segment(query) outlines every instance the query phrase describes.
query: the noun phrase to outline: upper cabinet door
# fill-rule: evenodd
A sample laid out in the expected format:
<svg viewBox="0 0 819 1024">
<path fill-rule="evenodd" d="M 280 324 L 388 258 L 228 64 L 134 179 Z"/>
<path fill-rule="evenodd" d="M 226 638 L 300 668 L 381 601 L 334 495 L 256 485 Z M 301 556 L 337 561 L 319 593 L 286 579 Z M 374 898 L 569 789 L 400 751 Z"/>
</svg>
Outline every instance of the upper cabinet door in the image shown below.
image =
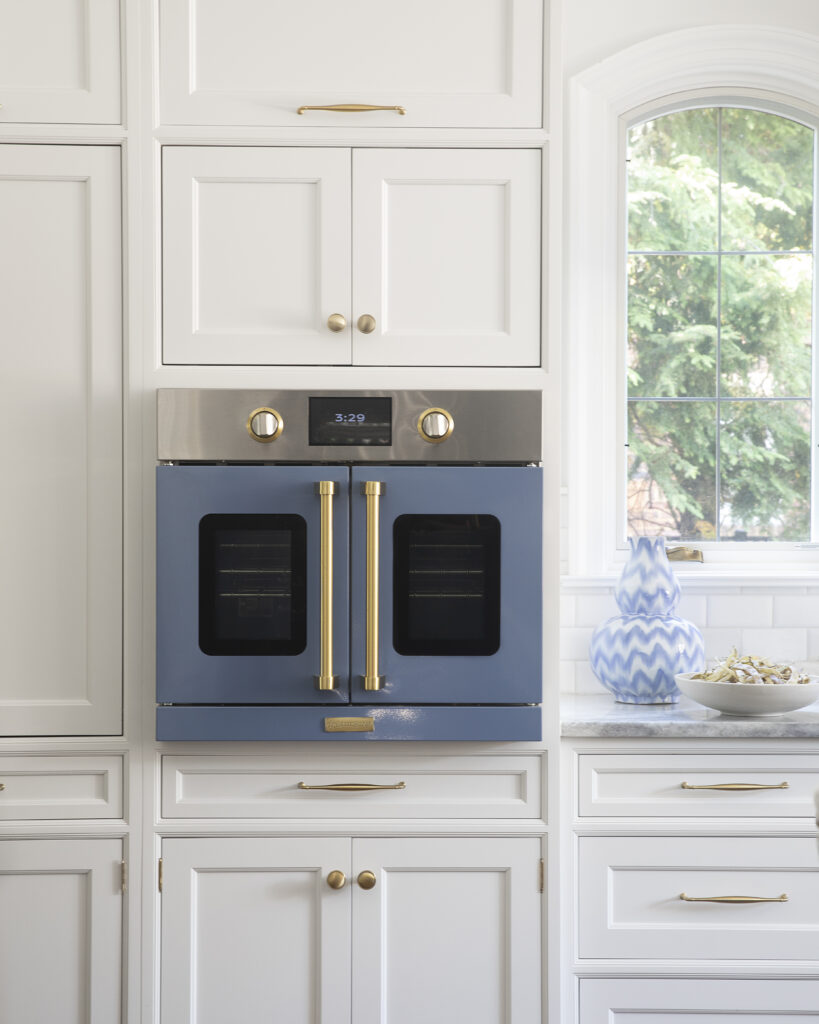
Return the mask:
<svg viewBox="0 0 819 1024">
<path fill-rule="evenodd" d="M 343 3 L 314 0 L 285 4 L 259 0 L 160 0 L 161 119 L 166 124 L 413 127 L 541 127 L 543 0 L 421 0 L 347 0 Z M 342 104 L 386 107 L 394 109 L 357 111 L 301 110 Z"/>
<path fill-rule="evenodd" d="M 56 3 L 52 0 L 4 0 L 0 6 L 2 25 L 0 36 L 0 123 L 118 123 L 120 119 L 120 41 L 119 4 L 113 0 L 88 0 L 84 2 Z"/>
<path fill-rule="evenodd" d="M 346 364 L 350 362 L 350 150 L 344 149 L 166 147 L 163 159 L 163 362 L 174 364 Z"/>
<path fill-rule="evenodd" d="M 4 735 L 73 735 L 121 733 L 122 533 L 120 150 L 115 146 L 7 145 L 0 145 L 0 306 L 3 312 L 3 343 L 0 347 L 0 430 L 8 442 L 4 460 L 0 531 L 4 546 L 0 595 L 0 721 Z"/>
<path fill-rule="evenodd" d="M 353 309 L 353 361 L 360 365 L 539 365 L 540 359 L 541 216 L 540 211 L 540 150 L 354 150 Z"/>
</svg>

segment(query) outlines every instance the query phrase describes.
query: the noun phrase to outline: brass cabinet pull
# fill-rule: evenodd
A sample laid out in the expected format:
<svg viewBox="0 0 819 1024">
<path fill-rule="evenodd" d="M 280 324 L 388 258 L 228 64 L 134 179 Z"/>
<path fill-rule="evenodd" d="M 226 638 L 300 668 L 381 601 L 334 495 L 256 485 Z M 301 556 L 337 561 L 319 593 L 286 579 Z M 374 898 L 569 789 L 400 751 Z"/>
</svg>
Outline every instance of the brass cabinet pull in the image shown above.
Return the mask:
<svg viewBox="0 0 819 1024">
<path fill-rule="evenodd" d="M 329 887 L 335 890 L 341 890 L 345 885 L 347 880 L 343 871 L 337 870 L 333 870 L 328 875 L 326 880 Z"/>
<path fill-rule="evenodd" d="M 780 903 L 788 901 L 788 895 L 784 893 L 777 897 L 730 896 L 704 897 L 691 897 L 682 892 L 678 899 L 689 902 L 704 902 L 734 904 L 745 904 L 768 903 L 776 902 Z"/>
<path fill-rule="evenodd" d="M 404 107 L 396 105 L 383 106 L 379 105 L 361 104 L 335 104 L 331 105 L 306 105 L 300 106 L 297 110 L 297 114 L 301 115 L 310 110 L 337 112 L 347 112 L 354 113 L 374 111 L 393 111 L 401 115 L 405 115 L 406 111 Z"/>
<path fill-rule="evenodd" d="M 329 316 L 327 322 L 327 327 L 332 331 L 337 333 L 343 331 L 347 325 L 346 319 L 341 313 L 334 313 Z"/>
<path fill-rule="evenodd" d="M 5 783 L 0 782 L 0 792 L 5 790 L 5 787 L 6 789 Z"/>
<path fill-rule="evenodd" d="M 770 790 L 781 790 L 789 788 L 789 784 L 786 780 L 779 784 L 732 783 L 727 783 L 704 785 L 692 785 L 684 781 L 680 784 L 682 789 L 691 790 L 716 790 L 738 792 L 747 791 Z"/>
<path fill-rule="evenodd" d="M 370 890 L 374 888 L 376 884 L 376 875 L 371 871 L 362 871 L 357 877 L 357 882 L 360 888 L 366 890 Z"/>
<path fill-rule="evenodd" d="M 315 677 L 318 690 L 325 691 L 336 689 L 337 677 L 333 675 L 333 497 L 336 491 L 336 484 L 332 481 L 322 481 L 316 484 L 316 491 L 320 498 L 321 505 L 320 510 L 320 664 L 319 675 Z"/>
<path fill-rule="evenodd" d="M 360 332 L 364 334 L 370 334 L 376 329 L 376 320 L 371 314 L 362 314 L 357 321 L 357 327 Z"/>
<path fill-rule="evenodd" d="M 385 484 L 375 481 L 367 481 L 362 484 L 362 492 L 366 498 L 366 639 L 364 689 L 368 691 L 379 691 L 384 681 L 384 677 L 378 674 L 379 654 L 379 604 L 378 597 L 379 575 L 379 534 L 380 498 L 385 489 Z"/>
<path fill-rule="evenodd" d="M 315 790 L 349 792 L 362 792 L 386 790 L 403 790 L 407 787 L 405 782 L 401 781 L 394 784 L 382 784 L 347 783 L 316 785 L 309 785 L 303 782 L 298 783 L 299 790 Z"/>
</svg>

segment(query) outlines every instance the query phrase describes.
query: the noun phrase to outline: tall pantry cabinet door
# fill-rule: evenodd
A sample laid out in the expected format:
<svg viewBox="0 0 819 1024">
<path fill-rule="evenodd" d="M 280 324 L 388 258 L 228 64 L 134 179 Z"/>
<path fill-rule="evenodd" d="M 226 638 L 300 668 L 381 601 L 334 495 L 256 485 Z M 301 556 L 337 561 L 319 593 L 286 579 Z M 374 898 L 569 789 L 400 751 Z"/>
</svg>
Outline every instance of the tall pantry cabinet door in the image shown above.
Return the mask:
<svg viewBox="0 0 819 1024">
<path fill-rule="evenodd" d="M 166 147 L 163 154 L 163 362 L 189 364 L 342 364 L 350 363 L 350 149 Z M 329 319 L 340 314 L 346 324 Z"/>
<path fill-rule="evenodd" d="M 533 838 L 378 838 L 353 840 L 353 1019 L 356 1024 L 447 1024 L 457 1020 L 477 1024 L 541 1024 L 541 897 L 539 890 L 540 841 Z"/>
<path fill-rule="evenodd" d="M 160 0 L 161 119 L 166 124 L 277 125 L 310 129 L 316 127 L 540 127 L 542 88 L 543 0 L 401 0 L 300 0 L 296 3 L 272 3 L 268 0 Z M 333 105 L 363 104 L 387 109 L 332 111 L 302 108 Z"/>
<path fill-rule="evenodd" d="M 120 150 L 115 146 L 0 145 L 0 308 L 3 320 L 3 343 L 0 347 L 0 434 L 4 439 L 3 499 L 0 503 L 0 728 L 5 735 L 67 735 L 118 734 L 121 730 L 122 512 L 121 489 L 121 377 Z"/>
<path fill-rule="evenodd" d="M 0 1021 L 11 1024 L 116 1024 L 121 1018 L 122 910 L 121 839 L 68 838 L 64 839 L 0 840 Z"/>
<path fill-rule="evenodd" d="M 161 915 L 161 1024 L 223 1024 L 227 1021 L 281 1021 L 290 1024 L 350 1024 L 350 838 L 204 838 L 171 838 L 163 841 Z M 328 883 L 342 880 L 331 872 L 343 872 L 344 887 L 335 889 Z"/>
<path fill-rule="evenodd" d="M 120 4 L 111 0 L 88 0 L 84 2 L 56 3 L 52 0 L 5 0 L 0 6 L 0 123 L 88 123 L 111 124 L 120 122 Z"/>
<path fill-rule="evenodd" d="M 353 151 L 354 212 L 353 247 L 353 361 L 360 365 L 539 365 L 540 359 L 541 218 L 540 211 L 541 151 L 535 150 L 360 150 Z"/>
</svg>

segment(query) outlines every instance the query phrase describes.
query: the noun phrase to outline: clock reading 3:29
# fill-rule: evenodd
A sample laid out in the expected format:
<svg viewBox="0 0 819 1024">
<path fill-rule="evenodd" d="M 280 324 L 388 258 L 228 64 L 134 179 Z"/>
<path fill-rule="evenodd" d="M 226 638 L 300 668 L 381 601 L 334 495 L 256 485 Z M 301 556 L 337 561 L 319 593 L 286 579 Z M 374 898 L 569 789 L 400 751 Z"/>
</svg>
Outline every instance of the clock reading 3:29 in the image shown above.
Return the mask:
<svg viewBox="0 0 819 1024">
<path fill-rule="evenodd" d="M 309 398 L 309 445 L 314 446 L 347 446 L 370 445 L 389 446 L 392 442 L 392 399 L 388 397 L 341 397 L 314 396 Z"/>
</svg>

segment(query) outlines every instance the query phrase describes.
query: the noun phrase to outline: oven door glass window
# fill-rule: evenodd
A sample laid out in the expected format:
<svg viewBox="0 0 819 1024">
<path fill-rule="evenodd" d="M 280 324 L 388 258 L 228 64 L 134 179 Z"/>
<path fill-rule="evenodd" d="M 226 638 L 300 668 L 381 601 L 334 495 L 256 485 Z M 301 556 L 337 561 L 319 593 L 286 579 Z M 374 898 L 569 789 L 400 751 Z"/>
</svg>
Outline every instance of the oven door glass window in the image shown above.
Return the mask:
<svg viewBox="0 0 819 1024">
<path fill-rule="evenodd" d="M 396 517 L 393 529 L 393 642 L 395 650 L 401 655 L 488 656 L 496 653 L 500 645 L 500 521 L 493 515 L 413 515 Z"/>
<path fill-rule="evenodd" d="M 201 518 L 199 528 L 199 646 L 207 655 L 298 655 L 306 648 L 306 521 L 299 515 L 212 514 Z"/>
</svg>

